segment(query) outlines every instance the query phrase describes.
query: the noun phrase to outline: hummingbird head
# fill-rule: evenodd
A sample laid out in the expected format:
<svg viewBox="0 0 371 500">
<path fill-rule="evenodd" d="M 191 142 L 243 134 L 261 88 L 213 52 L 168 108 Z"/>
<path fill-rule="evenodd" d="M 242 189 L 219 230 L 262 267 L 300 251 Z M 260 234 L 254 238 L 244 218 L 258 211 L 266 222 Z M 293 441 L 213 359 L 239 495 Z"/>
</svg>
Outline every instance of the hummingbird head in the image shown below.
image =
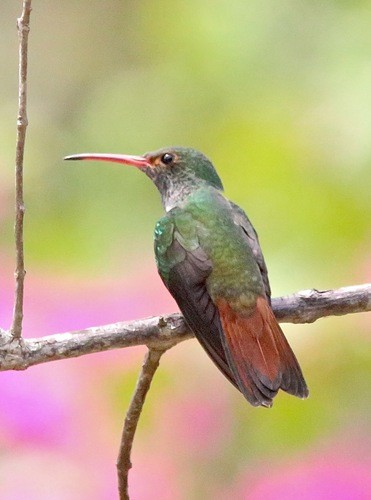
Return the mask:
<svg viewBox="0 0 371 500">
<path fill-rule="evenodd" d="M 197 189 L 203 186 L 209 186 L 219 190 L 223 190 L 223 185 L 211 161 L 202 153 L 191 148 L 181 147 L 168 147 L 152 152 L 146 153 L 142 156 L 119 155 L 113 154 L 83 154 L 68 156 L 64 158 L 67 160 L 96 160 L 114 162 L 134 166 L 141 170 L 154 182 L 161 194 L 163 205 L 167 211 L 178 205 L 193 192 Z"/>
</svg>

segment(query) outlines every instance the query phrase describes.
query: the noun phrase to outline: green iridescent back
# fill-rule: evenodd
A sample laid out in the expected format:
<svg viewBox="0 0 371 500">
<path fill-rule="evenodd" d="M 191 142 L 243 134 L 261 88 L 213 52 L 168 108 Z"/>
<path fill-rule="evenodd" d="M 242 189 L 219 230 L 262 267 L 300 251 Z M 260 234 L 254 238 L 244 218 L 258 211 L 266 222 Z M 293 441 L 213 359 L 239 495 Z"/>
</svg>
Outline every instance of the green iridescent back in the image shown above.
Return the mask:
<svg viewBox="0 0 371 500">
<path fill-rule="evenodd" d="M 230 204 L 219 191 L 211 187 L 201 187 L 188 197 L 187 202 L 181 207 L 177 207 L 168 212 L 166 216 L 159 220 L 155 229 L 155 251 L 158 270 L 164 282 L 168 282 L 170 270 L 185 258 L 184 250 L 190 253 L 202 249 L 211 261 L 212 270 L 207 280 L 207 287 L 211 297 L 222 297 L 232 300 L 244 296 L 248 302 L 252 302 L 259 295 L 264 295 L 264 288 L 261 274 L 251 249 L 246 241 L 246 236 L 239 225 L 234 222 L 233 210 Z M 174 245 L 175 241 L 181 245 Z"/>
</svg>

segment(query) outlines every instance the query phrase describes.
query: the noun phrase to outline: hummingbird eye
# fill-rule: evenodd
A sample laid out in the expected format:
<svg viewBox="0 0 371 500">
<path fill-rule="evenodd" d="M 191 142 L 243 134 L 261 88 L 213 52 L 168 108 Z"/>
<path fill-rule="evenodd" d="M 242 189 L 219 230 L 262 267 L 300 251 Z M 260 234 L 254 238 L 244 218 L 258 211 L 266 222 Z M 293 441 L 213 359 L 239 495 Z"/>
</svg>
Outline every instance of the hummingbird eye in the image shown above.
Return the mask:
<svg viewBox="0 0 371 500">
<path fill-rule="evenodd" d="M 163 164 L 168 165 L 174 161 L 174 156 L 172 154 L 168 153 L 164 153 L 161 157 L 161 161 Z"/>
</svg>

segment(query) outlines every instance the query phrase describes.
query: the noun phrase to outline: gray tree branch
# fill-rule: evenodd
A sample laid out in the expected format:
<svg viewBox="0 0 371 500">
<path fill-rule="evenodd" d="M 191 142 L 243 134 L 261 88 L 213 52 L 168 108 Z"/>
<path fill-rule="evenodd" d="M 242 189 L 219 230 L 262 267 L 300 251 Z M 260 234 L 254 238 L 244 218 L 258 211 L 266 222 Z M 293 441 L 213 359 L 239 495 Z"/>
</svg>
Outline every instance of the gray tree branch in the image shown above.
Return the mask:
<svg viewBox="0 0 371 500">
<path fill-rule="evenodd" d="M 11 370 L 22 370 L 34 365 L 51 361 L 65 359 L 108 350 L 140 345 L 145 345 L 149 348 L 164 350 L 194 336 L 180 314 L 172 314 L 167 316 L 150 318 L 128 322 L 123 322 L 71 332 L 63 333 L 37 338 L 25 339 L 20 342 L 12 337 L 10 333 L 0 330 L 0 371 Z M 365 284 L 326 291 L 306 290 L 289 296 L 272 299 L 272 307 L 279 322 L 302 323 L 310 323 L 322 317 L 371 311 L 371 284 Z"/>
<path fill-rule="evenodd" d="M 15 226 L 16 265 L 15 276 L 15 299 L 11 332 L 12 336 L 19 339 L 22 335 L 24 280 L 25 275 L 23 241 L 23 222 L 25 210 L 23 196 L 23 165 L 26 131 L 28 123 L 27 112 L 27 77 L 28 55 L 28 43 L 29 25 L 31 9 L 31 0 L 23 0 L 23 7 L 21 17 L 17 19 L 17 23 L 19 42 L 19 79 L 18 102 L 17 132 L 16 147 L 15 177 L 16 193 L 15 205 L 16 203 Z"/>
<path fill-rule="evenodd" d="M 132 466 L 131 459 L 131 452 L 134 438 L 140 416 L 145 402 L 146 396 L 150 388 L 152 380 L 159 365 L 160 359 L 165 350 L 161 350 L 149 349 L 145 357 L 135 390 L 125 418 L 117 463 L 118 485 L 120 500 L 129 500 L 128 483 L 128 477 L 129 471 Z"/>
</svg>

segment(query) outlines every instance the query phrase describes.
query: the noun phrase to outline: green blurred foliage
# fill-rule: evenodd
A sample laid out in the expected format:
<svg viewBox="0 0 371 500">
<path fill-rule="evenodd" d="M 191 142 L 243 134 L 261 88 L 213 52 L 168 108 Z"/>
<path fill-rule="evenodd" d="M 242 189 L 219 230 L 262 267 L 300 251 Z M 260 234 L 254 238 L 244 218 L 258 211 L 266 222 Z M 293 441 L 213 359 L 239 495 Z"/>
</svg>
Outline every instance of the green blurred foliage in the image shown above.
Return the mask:
<svg viewBox="0 0 371 500">
<path fill-rule="evenodd" d="M 149 250 L 154 219 L 161 213 L 158 197 L 148 180 L 134 172 L 114 166 L 63 165 L 61 159 L 67 153 L 89 150 L 138 153 L 168 144 L 192 145 L 206 152 L 214 161 L 225 183 L 227 194 L 245 207 L 259 230 L 275 283 L 287 275 L 288 266 L 296 268 L 286 290 L 308 286 L 330 286 L 361 279 L 360 271 L 354 269 L 366 242 L 370 208 L 370 135 L 371 131 L 368 51 L 371 41 L 367 24 L 371 14 L 369 3 L 272 2 L 186 2 L 92 2 L 34 6 L 30 44 L 29 110 L 30 124 L 26 158 L 27 230 L 28 259 L 53 266 L 62 252 L 67 268 L 92 271 L 105 262 Z M 4 80 L 1 104 L 2 156 L 6 165 L 13 159 L 16 59 L 14 34 L 8 24 L 0 36 L 4 47 L 2 64 L 13 68 Z M 3 10 L 14 17 L 15 6 L 5 1 Z"/>
</svg>

